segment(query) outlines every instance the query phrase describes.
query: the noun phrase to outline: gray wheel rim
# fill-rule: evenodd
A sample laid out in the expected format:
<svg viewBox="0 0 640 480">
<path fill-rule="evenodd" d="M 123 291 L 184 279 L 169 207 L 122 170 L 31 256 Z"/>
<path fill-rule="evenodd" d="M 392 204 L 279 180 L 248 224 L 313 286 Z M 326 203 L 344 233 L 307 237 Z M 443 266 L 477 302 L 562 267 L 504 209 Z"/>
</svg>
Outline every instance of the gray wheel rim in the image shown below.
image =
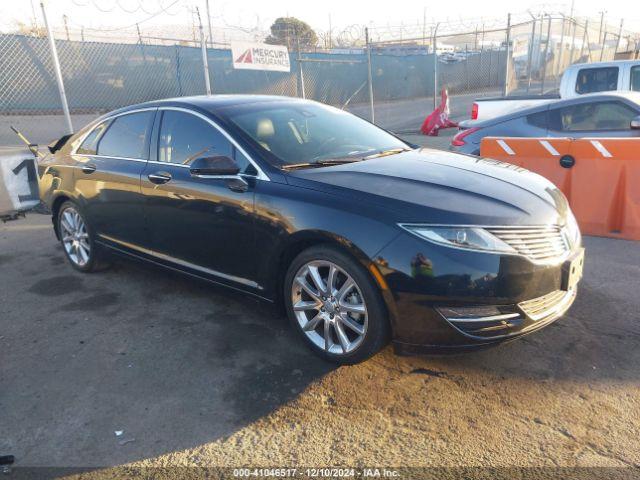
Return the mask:
<svg viewBox="0 0 640 480">
<path fill-rule="evenodd" d="M 62 242 L 69 259 L 75 264 L 79 266 L 84 266 L 90 261 L 91 249 L 89 242 L 89 238 L 85 223 L 78 211 L 72 207 L 68 207 L 61 213 L 60 220 L 60 233 L 62 238 Z"/>
<path fill-rule="evenodd" d="M 368 316 L 366 304 L 360 288 L 351 276 L 344 269 L 329 261 L 319 260 L 306 263 L 299 269 L 294 278 L 291 295 L 293 310 L 299 325 L 306 336 L 313 344 L 331 354 L 344 355 L 352 352 L 359 347 L 366 335 L 368 324 Z"/>
</svg>

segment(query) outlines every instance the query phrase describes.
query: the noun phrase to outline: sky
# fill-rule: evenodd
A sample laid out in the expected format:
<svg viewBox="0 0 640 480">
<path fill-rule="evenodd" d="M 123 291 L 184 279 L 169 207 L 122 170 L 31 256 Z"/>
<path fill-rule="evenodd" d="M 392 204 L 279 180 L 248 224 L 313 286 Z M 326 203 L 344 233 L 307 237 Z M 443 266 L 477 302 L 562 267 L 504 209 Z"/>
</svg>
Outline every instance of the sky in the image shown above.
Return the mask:
<svg viewBox="0 0 640 480">
<path fill-rule="evenodd" d="M 548 3 L 499 1 L 495 0 L 465 0 L 430 2 L 413 0 L 367 1 L 324 0 L 320 2 L 305 0 L 209 0 L 213 27 L 251 30 L 257 28 L 266 31 L 274 19 L 280 16 L 295 16 L 305 21 L 317 30 L 328 31 L 330 24 L 333 31 L 348 29 L 351 25 L 362 25 L 389 26 L 422 24 L 425 17 L 427 24 L 437 21 L 454 24 L 471 25 L 475 23 L 497 23 L 510 11 L 523 17 L 528 9 L 534 12 L 544 11 L 569 13 L 572 1 Z M 70 28 L 108 28 L 132 26 L 138 23 L 144 29 L 165 25 L 192 24 L 192 6 L 198 6 L 204 18 L 206 0 L 45 0 L 51 24 L 60 27 L 66 14 Z M 625 17 L 625 29 L 640 31 L 640 9 L 632 9 L 633 0 L 610 0 L 605 3 L 600 0 L 573 0 L 576 15 L 597 18 L 605 5 L 607 22 L 617 26 L 621 18 Z M 42 22 L 39 4 L 40 0 L 0 0 L 0 28 L 19 21 L 29 25 L 32 21 L 34 11 L 38 21 Z"/>
</svg>

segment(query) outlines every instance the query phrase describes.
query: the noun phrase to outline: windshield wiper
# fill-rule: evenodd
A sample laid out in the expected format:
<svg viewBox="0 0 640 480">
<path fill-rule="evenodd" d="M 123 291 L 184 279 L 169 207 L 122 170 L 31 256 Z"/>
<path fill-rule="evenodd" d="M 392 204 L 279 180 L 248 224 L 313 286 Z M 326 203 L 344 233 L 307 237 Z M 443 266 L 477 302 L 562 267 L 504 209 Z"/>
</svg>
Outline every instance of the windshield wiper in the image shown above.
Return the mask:
<svg viewBox="0 0 640 480">
<path fill-rule="evenodd" d="M 400 147 L 402 148 L 397 148 L 384 150 L 380 151 L 368 156 L 364 157 L 363 160 L 367 160 L 369 159 L 382 157 L 390 155 L 398 154 L 399 153 L 411 151 L 411 149 L 410 148 Z"/>
<path fill-rule="evenodd" d="M 291 170 L 301 168 L 319 167 L 326 166 L 331 166 L 357 162 L 363 160 L 360 158 L 350 158 L 337 158 L 333 159 L 319 160 L 311 162 L 306 162 L 295 164 L 290 164 L 282 165 L 280 168 L 284 170 Z"/>
</svg>

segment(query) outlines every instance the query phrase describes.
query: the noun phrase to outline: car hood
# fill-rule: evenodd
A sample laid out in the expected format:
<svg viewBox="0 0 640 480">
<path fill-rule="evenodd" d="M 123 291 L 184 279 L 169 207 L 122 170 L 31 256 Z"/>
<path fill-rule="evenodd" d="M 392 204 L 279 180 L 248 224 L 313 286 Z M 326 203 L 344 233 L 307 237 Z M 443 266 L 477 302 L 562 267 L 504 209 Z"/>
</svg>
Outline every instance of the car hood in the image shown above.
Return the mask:
<svg viewBox="0 0 640 480">
<path fill-rule="evenodd" d="M 502 162 L 436 150 L 421 149 L 388 156 L 336 166 L 296 170 L 286 175 L 290 184 L 302 187 L 322 190 L 329 194 L 342 195 L 348 201 L 363 201 L 393 212 L 397 221 L 430 223 L 492 225 L 539 225 L 559 222 L 566 216 L 567 204 L 565 197 L 552 183 L 540 176 L 520 167 Z"/>
</svg>

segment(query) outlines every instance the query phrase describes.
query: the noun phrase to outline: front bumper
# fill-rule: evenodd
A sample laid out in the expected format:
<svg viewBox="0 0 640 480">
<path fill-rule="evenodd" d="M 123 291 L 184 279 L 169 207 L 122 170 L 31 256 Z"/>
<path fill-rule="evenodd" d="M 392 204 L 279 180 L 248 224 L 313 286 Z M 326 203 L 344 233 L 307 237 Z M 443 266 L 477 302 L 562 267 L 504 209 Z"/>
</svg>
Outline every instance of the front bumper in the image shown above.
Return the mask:
<svg viewBox="0 0 640 480">
<path fill-rule="evenodd" d="M 580 255 L 582 248 L 575 248 L 568 260 L 547 264 L 536 264 L 522 256 L 485 253 L 452 249 L 402 235 L 380 252 L 376 258 L 376 264 L 385 281 L 387 303 L 391 318 L 394 344 L 398 353 L 444 352 L 473 349 L 506 341 L 538 330 L 558 319 L 571 307 L 577 295 L 577 282 L 567 283 L 565 270 L 573 257 Z"/>
</svg>

